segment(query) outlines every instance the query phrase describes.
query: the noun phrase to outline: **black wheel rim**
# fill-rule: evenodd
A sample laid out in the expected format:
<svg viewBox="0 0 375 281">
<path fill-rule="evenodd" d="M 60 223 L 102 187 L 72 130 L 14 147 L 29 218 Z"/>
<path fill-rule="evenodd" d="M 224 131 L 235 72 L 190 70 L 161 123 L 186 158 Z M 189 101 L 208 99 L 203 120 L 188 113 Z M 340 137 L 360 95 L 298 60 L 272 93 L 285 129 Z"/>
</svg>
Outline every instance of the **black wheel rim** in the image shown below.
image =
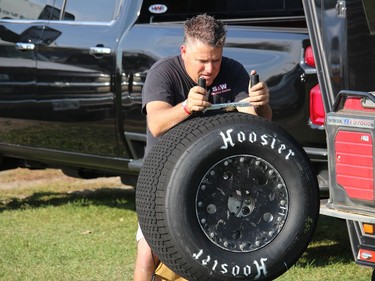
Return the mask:
<svg viewBox="0 0 375 281">
<path fill-rule="evenodd" d="M 277 236 L 285 224 L 288 213 L 289 205 L 288 191 L 284 181 L 279 172 L 268 162 L 258 157 L 251 155 L 234 155 L 226 158 L 218 162 L 209 169 L 200 182 L 196 195 L 195 208 L 198 221 L 201 228 L 210 241 L 223 249 L 234 252 L 249 252 L 257 250 L 267 245 Z"/>
</svg>

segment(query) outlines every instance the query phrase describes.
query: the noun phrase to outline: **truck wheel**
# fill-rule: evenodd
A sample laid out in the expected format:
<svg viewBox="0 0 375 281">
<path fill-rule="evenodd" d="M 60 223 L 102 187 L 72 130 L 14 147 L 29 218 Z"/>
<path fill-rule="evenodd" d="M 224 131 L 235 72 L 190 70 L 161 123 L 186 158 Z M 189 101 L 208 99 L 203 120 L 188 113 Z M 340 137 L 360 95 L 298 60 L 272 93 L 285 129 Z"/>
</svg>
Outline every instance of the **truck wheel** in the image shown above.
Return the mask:
<svg viewBox="0 0 375 281">
<path fill-rule="evenodd" d="M 173 128 L 165 134 L 147 156 L 139 176 L 136 191 L 136 203 L 138 219 L 146 239 L 156 255 L 172 270 L 189 280 L 271 280 L 282 274 L 293 265 L 304 251 L 310 241 L 317 222 L 319 211 L 319 188 L 307 155 L 294 139 L 278 126 L 261 118 L 247 114 L 232 112 L 214 115 L 203 115 L 186 121 Z"/>
</svg>

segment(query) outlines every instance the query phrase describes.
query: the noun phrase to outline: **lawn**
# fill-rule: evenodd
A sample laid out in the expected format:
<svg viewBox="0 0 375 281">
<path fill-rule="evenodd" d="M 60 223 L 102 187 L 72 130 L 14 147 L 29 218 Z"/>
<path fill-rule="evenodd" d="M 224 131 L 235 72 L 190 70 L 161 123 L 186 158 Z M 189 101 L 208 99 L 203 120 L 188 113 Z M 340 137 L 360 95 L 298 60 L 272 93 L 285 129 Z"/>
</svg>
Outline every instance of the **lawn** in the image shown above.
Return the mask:
<svg viewBox="0 0 375 281">
<path fill-rule="evenodd" d="M 107 280 L 120 280 L 131 281 L 134 269 L 136 220 L 135 205 L 135 193 L 133 188 L 122 185 L 119 178 L 88 180 L 80 180 L 67 177 L 57 170 L 31 171 L 23 169 L 0 172 L 0 280 L 33 280 L 37 281 L 52 280 Z M 321 217 L 313 240 L 309 247 L 297 264 L 277 280 L 341 280 L 371 280 L 371 269 L 359 266 L 354 263 L 344 221 L 325 217 Z"/>
</svg>

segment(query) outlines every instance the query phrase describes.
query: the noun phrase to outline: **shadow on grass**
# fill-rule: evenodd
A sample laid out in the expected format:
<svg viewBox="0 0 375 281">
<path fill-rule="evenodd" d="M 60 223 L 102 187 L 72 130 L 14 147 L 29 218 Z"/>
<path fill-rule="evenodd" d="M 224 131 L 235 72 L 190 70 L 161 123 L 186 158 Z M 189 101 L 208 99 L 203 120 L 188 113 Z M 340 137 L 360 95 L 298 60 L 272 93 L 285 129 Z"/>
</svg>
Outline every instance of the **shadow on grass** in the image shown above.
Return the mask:
<svg viewBox="0 0 375 281">
<path fill-rule="evenodd" d="M 12 198 L 2 202 L 0 200 L 0 212 L 11 210 L 37 208 L 42 208 L 46 206 L 59 206 L 74 203 L 82 206 L 95 205 L 101 205 L 115 208 L 119 208 L 133 210 L 135 211 L 135 189 L 113 188 L 108 188 L 105 187 L 93 190 L 86 190 L 70 192 L 37 192 L 28 197 L 22 198 Z"/>
<path fill-rule="evenodd" d="M 354 259 L 352 253 L 350 242 L 345 220 L 320 215 L 317 227 L 312 240 L 308 248 L 297 263 L 299 267 L 323 267 L 334 263 L 346 264 L 353 263 Z"/>
</svg>

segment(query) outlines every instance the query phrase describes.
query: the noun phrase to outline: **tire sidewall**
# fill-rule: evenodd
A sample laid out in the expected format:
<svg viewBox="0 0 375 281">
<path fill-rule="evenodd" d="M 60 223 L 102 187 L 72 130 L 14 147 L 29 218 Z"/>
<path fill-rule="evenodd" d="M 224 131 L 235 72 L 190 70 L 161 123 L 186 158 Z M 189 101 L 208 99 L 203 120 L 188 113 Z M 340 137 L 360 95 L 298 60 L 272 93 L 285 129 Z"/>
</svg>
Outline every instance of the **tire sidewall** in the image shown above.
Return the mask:
<svg viewBox="0 0 375 281">
<path fill-rule="evenodd" d="M 300 149 L 286 137 L 283 131 L 274 126 L 253 126 L 245 124 L 230 124 L 216 128 L 192 142 L 190 147 L 179 155 L 175 167 L 171 172 L 167 186 L 165 202 L 166 217 L 168 227 L 172 230 L 170 235 L 184 258 L 199 271 L 206 271 L 212 276 L 213 280 L 230 280 L 230 278 L 242 276 L 249 278 L 271 279 L 285 271 L 296 261 L 307 244 L 312 233 L 312 222 L 315 218 L 317 211 L 315 205 L 316 198 L 313 179 L 308 175 L 306 157 Z M 197 220 L 195 209 L 196 192 L 200 182 L 207 170 L 221 160 L 227 157 L 242 154 L 251 155 L 261 158 L 271 164 L 281 175 L 288 189 L 289 209 L 287 219 L 281 231 L 271 242 L 260 249 L 245 253 L 231 252 L 221 248 L 211 242 L 203 232 Z"/>
</svg>

